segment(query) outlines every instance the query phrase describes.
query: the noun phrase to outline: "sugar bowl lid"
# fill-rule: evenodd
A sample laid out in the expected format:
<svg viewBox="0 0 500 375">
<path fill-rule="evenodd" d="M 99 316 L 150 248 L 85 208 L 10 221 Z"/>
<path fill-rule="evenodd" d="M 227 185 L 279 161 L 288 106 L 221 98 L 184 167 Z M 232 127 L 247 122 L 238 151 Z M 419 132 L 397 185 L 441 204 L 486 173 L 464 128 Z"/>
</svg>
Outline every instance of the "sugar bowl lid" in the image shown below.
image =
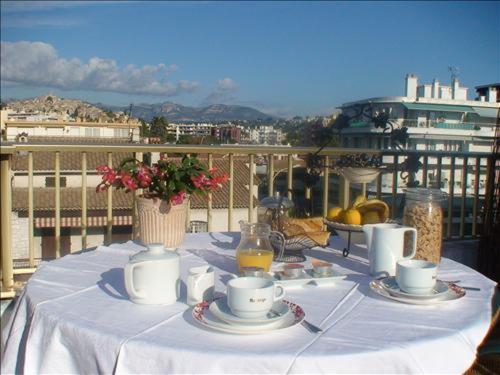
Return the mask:
<svg viewBox="0 0 500 375">
<path fill-rule="evenodd" d="M 147 249 L 130 256 L 130 261 L 135 263 L 136 262 L 148 261 L 163 260 L 173 259 L 180 258 L 176 251 L 166 251 L 163 244 L 159 243 L 153 243 L 147 245 Z"/>
<path fill-rule="evenodd" d="M 294 207 L 294 205 L 293 201 L 284 196 L 280 196 L 279 192 L 278 191 L 274 196 L 270 196 L 262 199 L 260 202 L 260 206 L 268 208 L 275 209 L 281 207 L 286 209 Z"/>
</svg>

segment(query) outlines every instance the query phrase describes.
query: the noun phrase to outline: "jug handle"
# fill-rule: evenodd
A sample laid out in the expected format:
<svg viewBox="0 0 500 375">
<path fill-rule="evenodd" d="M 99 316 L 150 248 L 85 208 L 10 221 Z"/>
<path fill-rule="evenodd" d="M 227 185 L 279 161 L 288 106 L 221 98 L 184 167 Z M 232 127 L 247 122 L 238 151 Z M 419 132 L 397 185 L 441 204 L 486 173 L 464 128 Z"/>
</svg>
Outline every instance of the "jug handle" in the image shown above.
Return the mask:
<svg viewBox="0 0 500 375">
<path fill-rule="evenodd" d="M 285 249 L 285 244 L 286 240 L 284 236 L 281 232 L 277 231 L 271 231 L 270 233 L 270 237 L 274 236 L 278 239 L 279 243 L 279 250 L 277 258 L 276 256 L 275 258 L 278 259 L 282 259 Z"/>
<path fill-rule="evenodd" d="M 207 275 L 211 272 L 213 272 L 213 268 L 211 267 L 209 267 L 205 273 L 201 273 L 194 275 L 193 274 L 194 288 L 197 288 L 200 281 L 203 277 Z M 237 276 L 233 274 L 229 274 L 231 275 L 231 278 L 237 278 Z"/>
<path fill-rule="evenodd" d="M 127 291 L 130 295 L 130 297 L 139 298 L 146 298 L 146 296 L 135 289 L 133 281 L 133 272 L 134 268 L 139 264 L 132 263 L 134 264 L 127 264 L 124 269 L 124 274 L 125 286 Z"/>
<path fill-rule="evenodd" d="M 403 233 L 409 231 L 413 233 L 413 237 L 411 253 L 407 256 L 402 258 L 405 259 L 411 259 L 416 256 L 417 238 L 417 230 L 414 228 L 407 227 L 405 228 L 401 228 Z"/>
</svg>

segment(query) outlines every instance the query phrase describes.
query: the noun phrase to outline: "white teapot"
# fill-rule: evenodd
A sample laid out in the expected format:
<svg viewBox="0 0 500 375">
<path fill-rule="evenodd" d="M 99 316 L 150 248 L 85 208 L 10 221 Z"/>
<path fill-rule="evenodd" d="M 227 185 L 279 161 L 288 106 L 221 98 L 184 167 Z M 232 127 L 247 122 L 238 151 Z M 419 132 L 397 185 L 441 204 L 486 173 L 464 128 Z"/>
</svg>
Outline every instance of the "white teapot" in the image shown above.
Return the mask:
<svg viewBox="0 0 500 375">
<path fill-rule="evenodd" d="M 180 293 L 180 256 L 174 251 L 165 251 L 163 244 L 157 243 L 147 245 L 148 249 L 140 252 L 130 257 L 130 262 L 125 266 L 124 271 L 125 286 L 131 300 L 135 303 L 160 305 L 171 304 L 178 300 Z"/>
</svg>

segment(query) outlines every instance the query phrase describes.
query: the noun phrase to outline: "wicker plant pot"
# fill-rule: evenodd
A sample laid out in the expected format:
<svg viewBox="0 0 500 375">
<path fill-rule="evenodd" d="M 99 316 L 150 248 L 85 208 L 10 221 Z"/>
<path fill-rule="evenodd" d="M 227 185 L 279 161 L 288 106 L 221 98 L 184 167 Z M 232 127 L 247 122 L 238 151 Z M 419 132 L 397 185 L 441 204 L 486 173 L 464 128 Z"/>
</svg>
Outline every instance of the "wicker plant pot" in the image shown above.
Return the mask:
<svg viewBox="0 0 500 375">
<path fill-rule="evenodd" d="M 140 195 L 137 199 L 137 203 L 139 223 L 139 238 L 143 244 L 157 243 L 161 243 L 167 248 L 176 248 L 181 244 L 185 236 L 186 230 L 186 219 L 189 200 L 185 199 L 183 203 L 179 205 L 172 205 L 158 198 L 147 198 Z"/>
</svg>

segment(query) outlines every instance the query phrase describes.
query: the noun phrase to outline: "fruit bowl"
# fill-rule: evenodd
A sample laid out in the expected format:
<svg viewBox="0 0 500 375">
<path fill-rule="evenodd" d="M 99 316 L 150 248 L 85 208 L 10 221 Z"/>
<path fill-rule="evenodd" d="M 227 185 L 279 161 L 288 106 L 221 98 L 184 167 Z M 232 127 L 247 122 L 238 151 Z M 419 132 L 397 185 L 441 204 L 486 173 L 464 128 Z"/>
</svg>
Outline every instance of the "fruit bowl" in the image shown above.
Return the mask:
<svg viewBox="0 0 500 375">
<path fill-rule="evenodd" d="M 351 236 L 351 243 L 364 245 L 366 242 L 365 237 L 363 231 L 363 226 L 361 225 L 346 224 L 332 221 L 325 219 L 325 224 L 330 228 L 334 229 L 335 231 L 341 238 L 347 242 L 349 239 L 349 231 Z"/>
<path fill-rule="evenodd" d="M 351 183 L 369 183 L 376 179 L 380 172 L 380 168 L 368 168 L 348 167 L 339 168 L 339 173 Z"/>
</svg>

